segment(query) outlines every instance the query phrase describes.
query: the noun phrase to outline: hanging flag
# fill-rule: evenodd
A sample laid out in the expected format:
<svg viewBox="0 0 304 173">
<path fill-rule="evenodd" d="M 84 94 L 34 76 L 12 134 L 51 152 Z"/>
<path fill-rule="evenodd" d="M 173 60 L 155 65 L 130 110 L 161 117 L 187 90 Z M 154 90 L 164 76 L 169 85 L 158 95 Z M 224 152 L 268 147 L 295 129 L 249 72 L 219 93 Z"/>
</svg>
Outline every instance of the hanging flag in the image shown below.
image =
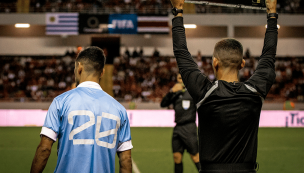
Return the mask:
<svg viewBox="0 0 304 173">
<path fill-rule="evenodd" d="M 79 33 L 82 34 L 95 34 L 108 33 L 108 27 L 109 15 L 107 14 L 86 14 L 80 13 L 79 16 Z"/>
<path fill-rule="evenodd" d="M 109 29 L 109 33 L 114 34 L 137 34 L 137 15 L 135 14 L 113 14 L 109 15 L 109 23 L 108 27 Z"/>
<path fill-rule="evenodd" d="M 78 13 L 46 13 L 46 35 L 77 35 L 79 34 L 78 30 Z"/>
<path fill-rule="evenodd" d="M 169 34 L 169 25 L 168 23 L 169 19 L 168 15 L 138 15 L 137 19 L 138 25 L 137 30 L 138 34 Z"/>
</svg>

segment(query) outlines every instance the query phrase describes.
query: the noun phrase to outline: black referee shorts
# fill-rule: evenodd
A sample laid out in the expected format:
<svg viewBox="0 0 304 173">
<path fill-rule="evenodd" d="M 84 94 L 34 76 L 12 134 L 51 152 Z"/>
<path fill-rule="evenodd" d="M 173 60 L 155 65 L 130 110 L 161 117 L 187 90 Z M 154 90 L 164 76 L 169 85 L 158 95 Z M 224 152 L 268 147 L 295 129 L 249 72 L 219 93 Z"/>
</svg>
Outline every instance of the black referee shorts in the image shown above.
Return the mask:
<svg viewBox="0 0 304 173">
<path fill-rule="evenodd" d="M 201 163 L 201 169 L 199 173 L 256 173 L 256 169 L 258 165 L 257 163 L 226 163 L 220 164 L 222 163 L 216 164 L 218 163 L 211 164 L 213 163 L 206 163 L 208 164 Z"/>
<path fill-rule="evenodd" d="M 199 173 L 258 173 L 254 170 L 243 170 L 237 171 L 223 170 L 212 170 L 206 171 L 200 170 Z"/>
<path fill-rule="evenodd" d="M 178 152 L 182 153 L 182 155 L 185 149 L 186 149 L 188 153 L 189 153 L 192 155 L 196 155 L 198 152 L 198 144 L 197 127 L 195 123 L 186 123 L 188 124 L 178 125 L 177 125 L 174 127 L 172 139 L 172 145 L 173 153 Z"/>
</svg>

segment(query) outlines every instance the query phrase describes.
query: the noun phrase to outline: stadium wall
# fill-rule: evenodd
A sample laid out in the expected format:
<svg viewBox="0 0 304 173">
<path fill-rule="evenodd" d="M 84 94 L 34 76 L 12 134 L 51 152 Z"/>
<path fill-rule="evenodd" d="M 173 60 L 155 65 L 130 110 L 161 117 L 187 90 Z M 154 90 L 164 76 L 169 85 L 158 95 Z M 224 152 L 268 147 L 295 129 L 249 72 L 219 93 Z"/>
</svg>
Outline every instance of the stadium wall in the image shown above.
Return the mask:
<svg viewBox="0 0 304 173">
<path fill-rule="evenodd" d="M 247 14 L 237 13 L 235 14 L 184 14 L 185 23 L 201 25 L 222 26 L 251 26 L 266 25 L 266 14 Z M 13 25 L 16 23 L 29 23 L 33 25 L 46 25 L 46 13 L 17 14 L 19 13 L 2 13 L 0 16 L 0 25 Z M 278 24 L 285 26 L 304 26 L 303 15 L 289 14 L 280 14 L 279 21 L 278 19 Z M 169 22 L 171 25 L 171 20 L 173 17 L 173 15 L 169 15 Z"/>
<path fill-rule="evenodd" d="M 67 50 L 73 49 L 77 46 L 86 47 L 90 45 L 90 36 L 80 36 L 76 37 L 63 38 L 57 37 L 28 37 L 22 38 L 0 37 L 0 55 L 64 55 Z M 145 55 L 149 56 L 153 54 L 154 49 L 157 48 L 162 55 L 169 56 L 173 56 L 172 38 L 164 36 L 154 35 L 147 39 L 142 36 L 121 36 L 121 52 L 123 53 L 128 46 L 130 52 L 135 48 L 143 47 Z M 291 39 L 279 39 L 277 54 L 279 56 L 304 56 L 304 49 L 302 49 L 302 45 L 304 45 L 304 39 L 289 38 Z M 193 55 L 197 55 L 198 51 L 201 51 L 202 55 L 207 56 L 212 56 L 214 45 L 221 38 L 188 38 L 187 41 L 189 50 Z M 244 45 L 244 50 L 249 49 L 252 56 L 259 56 L 261 53 L 263 45 L 263 39 L 255 38 L 236 38 Z"/>
<path fill-rule="evenodd" d="M 85 47 L 91 45 L 91 38 L 98 36 L 110 36 L 107 34 L 95 35 L 63 36 L 45 36 L 45 14 L 0 14 L 0 55 L 63 55 L 68 49 L 72 49 L 77 46 L 81 46 Z M 195 56 L 199 50 L 206 56 L 211 56 L 213 51 L 213 47 L 218 40 L 225 37 L 235 37 L 243 43 L 245 51 L 248 47 L 253 56 L 259 56 L 262 50 L 263 43 L 263 39 L 265 31 L 266 18 L 264 14 L 207 14 L 184 14 L 185 24 L 194 24 L 198 25 L 197 29 L 186 29 L 187 39 L 189 50 Z M 281 14 L 279 20 L 281 27 L 279 31 L 279 38 L 277 56 L 304 56 L 304 51 L 301 46 L 304 44 L 304 33 L 302 32 L 304 28 L 304 15 L 291 15 Z M 134 47 L 138 47 L 142 46 L 144 49 L 144 55 L 151 55 L 156 47 L 160 51 L 161 55 L 173 55 L 172 46 L 172 39 L 171 34 L 165 35 L 121 35 L 121 52 L 124 52 L 125 47 L 131 48 L 131 52 Z M 17 29 L 12 25 L 23 22 L 31 24 L 31 27 L 27 29 Z M 171 26 L 171 16 L 170 16 L 168 21 Z"/>
</svg>

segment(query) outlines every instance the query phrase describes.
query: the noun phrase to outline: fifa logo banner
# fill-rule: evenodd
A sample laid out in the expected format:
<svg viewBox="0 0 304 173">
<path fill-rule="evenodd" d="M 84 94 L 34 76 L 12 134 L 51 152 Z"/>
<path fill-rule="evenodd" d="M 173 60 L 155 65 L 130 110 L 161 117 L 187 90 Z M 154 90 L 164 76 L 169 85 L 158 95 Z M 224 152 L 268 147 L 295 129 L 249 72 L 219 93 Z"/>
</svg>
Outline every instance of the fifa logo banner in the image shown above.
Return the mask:
<svg viewBox="0 0 304 173">
<path fill-rule="evenodd" d="M 78 19 L 79 21 L 78 15 L 79 17 L 78 13 L 46 13 L 46 35 L 77 35 L 79 34 L 78 29 Z"/>
<path fill-rule="evenodd" d="M 137 34 L 137 15 L 135 14 L 113 14 L 109 16 L 109 26 L 108 24 L 109 33 L 114 34 Z"/>
</svg>

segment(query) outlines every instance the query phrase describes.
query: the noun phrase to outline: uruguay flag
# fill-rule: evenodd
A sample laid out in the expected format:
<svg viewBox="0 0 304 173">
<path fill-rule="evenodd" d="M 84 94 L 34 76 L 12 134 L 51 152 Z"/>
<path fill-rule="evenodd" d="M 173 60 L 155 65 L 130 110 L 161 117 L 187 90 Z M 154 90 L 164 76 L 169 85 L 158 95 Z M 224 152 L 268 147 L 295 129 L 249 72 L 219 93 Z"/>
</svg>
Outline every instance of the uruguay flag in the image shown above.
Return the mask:
<svg viewBox="0 0 304 173">
<path fill-rule="evenodd" d="M 46 35 L 78 35 L 79 33 L 78 23 L 79 17 L 78 18 L 79 14 L 77 13 L 46 13 Z"/>
</svg>

